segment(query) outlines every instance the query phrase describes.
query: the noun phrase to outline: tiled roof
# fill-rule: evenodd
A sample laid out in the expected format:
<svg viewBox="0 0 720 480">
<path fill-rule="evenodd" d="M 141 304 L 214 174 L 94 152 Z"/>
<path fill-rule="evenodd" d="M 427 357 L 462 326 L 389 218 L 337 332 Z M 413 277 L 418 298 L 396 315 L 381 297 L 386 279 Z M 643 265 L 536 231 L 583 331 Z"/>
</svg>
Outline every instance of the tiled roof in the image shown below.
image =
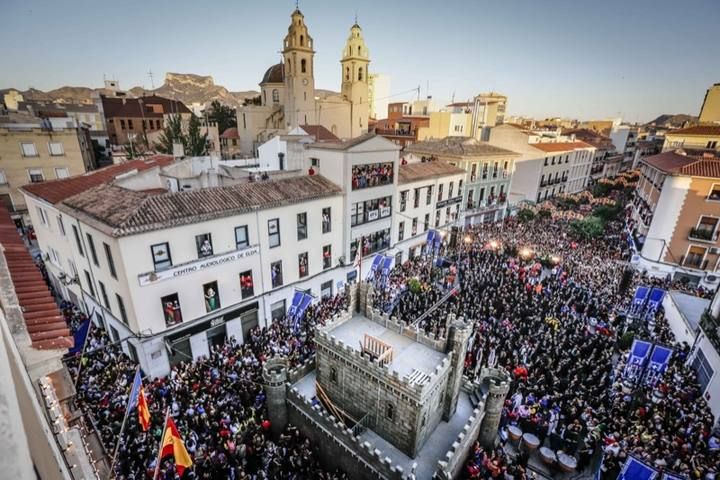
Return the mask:
<svg viewBox="0 0 720 480">
<path fill-rule="evenodd" d="M 99 185 L 113 180 L 120 175 L 135 170 L 142 171 L 158 166 L 167 166 L 173 162 L 173 157 L 168 155 L 157 155 L 145 160 L 134 160 L 96 170 L 80 175 L 67 178 L 29 184 L 20 188 L 24 191 L 53 204 L 59 203 L 63 200 Z"/>
<path fill-rule="evenodd" d="M 346 150 L 352 147 L 360 144 L 377 136 L 374 132 L 369 132 L 354 138 L 343 141 L 334 142 L 330 142 L 314 143 L 309 146 L 313 148 L 318 148 L 336 150 Z"/>
<path fill-rule="evenodd" d="M 644 158 L 642 161 L 654 168 L 668 174 L 693 176 L 715 178 L 720 178 L 720 158 L 708 156 L 694 156 L 685 154 L 681 149 L 674 151 L 670 151 Z"/>
<path fill-rule="evenodd" d="M 503 155 L 518 155 L 514 152 L 468 137 L 448 137 L 438 140 L 428 140 L 415 143 L 406 147 L 405 151 L 412 153 L 475 157 L 478 156 Z"/>
<path fill-rule="evenodd" d="M 595 148 L 589 144 L 582 141 L 577 141 L 575 142 L 563 142 L 541 143 L 535 143 L 529 144 L 533 147 L 540 150 L 548 153 L 561 152 L 571 151 L 576 149 L 589 148 Z"/>
<path fill-rule="evenodd" d="M 105 118 L 124 117 L 130 117 L 134 118 L 143 117 L 153 118 L 160 117 L 164 114 L 178 113 L 185 114 L 193 113 L 179 100 L 168 99 L 157 95 L 151 95 L 138 98 L 132 98 L 122 97 L 122 98 L 102 96 L 103 111 Z M 162 112 L 156 114 L 153 109 L 148 106 L 153 105 L 162 105 Z M 146 107 L 143 110 L 142 106 Z"/>
<path fill-rule="evenodd" d="M 674 130 L 670 130 L 666 132 L 666 136 L 669 135 L 687 135 L 710 136 L 720 136 L 720 125 L 699 125 L 686 128 Z"/>
<path fill-rule="evenodd" d="M 220 138 L 229 139 L 235 139 L 239 138 L 238 129 L 235 127 L 230 127 L 232 128 L 228 128 L 220 134 Z"/>
<path fill-rule="evenodd" d="M 110 235 L 118 237 L 194 223 L 319 198 L 340 194 L 342 189 L 322 176 L 314 175 L 259 182 L 253 182 L 223 187 L 208 188 L 181 192 L 171 192 L 155 195 L 140 191 L 133 191 L 109 184 L 101 185 L 65 200 L 60 208 L 72 214 L 80 214 L 81 218 Z"/>
<path fill-rule="evenodd" d="M 329 130 L 321 125 L 301 125 L 301 129 L 305 131 L 307 134 L 312 136 L 318 141 L 325 141 L 338 142 L 341 140 Z"/>
<path fill-rule="evenodd" d="M 23 314 L 32 347 L 38 349 L 66 349 L 74 346 L 74 340 L 61 313 L 44 280 L 19 234 L 15 225 L 5 207 L 0 204 L 0 242 L 16 295 Z"/>
<path fill-rule="evenodd" d="M 399 183 L 403 184 L 433 178 L 461 174 L 465 174 L 465 170 L 451 165 L 445 161 L 438 161 L 411 163 L 399 166 Z"/>
</svg>

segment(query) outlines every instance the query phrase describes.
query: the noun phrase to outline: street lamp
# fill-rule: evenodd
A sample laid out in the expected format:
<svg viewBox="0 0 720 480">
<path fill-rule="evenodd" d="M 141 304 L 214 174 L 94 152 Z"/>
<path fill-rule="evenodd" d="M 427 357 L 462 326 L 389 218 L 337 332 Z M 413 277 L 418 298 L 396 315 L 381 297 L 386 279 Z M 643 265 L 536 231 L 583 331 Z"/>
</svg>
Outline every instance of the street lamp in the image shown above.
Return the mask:
<svg viewBox="0 0 720 480">
<path fill-rule="evenodd" d="M 532 253 L 532 252 L 529 248 L 525 247 L 521 249 L 520 252 L 521 257 L 525 258 L 526 259 L 530 257 Z"/>
<path fill-rule="evenodd" d="M 489 243 L 490 248 L 494 250 L 498 248 L 499 245 L 497 241 L 495 240 L 491 240 Z"/>
</svg>

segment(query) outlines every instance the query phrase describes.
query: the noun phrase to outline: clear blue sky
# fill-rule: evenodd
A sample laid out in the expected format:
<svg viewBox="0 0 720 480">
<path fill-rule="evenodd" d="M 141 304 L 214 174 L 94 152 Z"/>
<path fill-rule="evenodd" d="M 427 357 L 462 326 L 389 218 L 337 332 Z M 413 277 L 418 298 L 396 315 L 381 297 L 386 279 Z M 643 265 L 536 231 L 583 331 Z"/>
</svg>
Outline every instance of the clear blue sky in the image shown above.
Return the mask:
<svg viewBox="0 0 720 480">
<path fill-rule="evenodd" d="M 587 119 L 622 115 L 628 121 L 646 121 L 661 113 L 698 113 L 707 86 L 720 81 L 720 0 L 417 0 L 413 1 L 375 0 L 300 0 L 300 6 L 315 42 L 316 88 L 339 90 L 340 75 L 339 58 L 356 10 L 371 54 L 371 70 L 391 76 L 391 93 L 402 92 L 421 85 L 424 97 L 428 81 L 431 95 L 440 101 L 464 100 L 481 91 L 496 90 L 509 96 L 509 113 L 540 117 L 563 116 Z M 33 86 L 44 90 L 66 85 L 101 86 L 104 75 L 118 79 L 123 87 L 151 84 L 146 72 L 152 68 L 158 86 L 167 71 L 213 75 L 215 82 L 233 90 L 255 89 L 266 67 L 276 62 L 295 2 L 291 0 L 2 0 L 0 88 Z M 408 94 L 395 97 L 399 100 L 413 97 Z"/>
</svg>

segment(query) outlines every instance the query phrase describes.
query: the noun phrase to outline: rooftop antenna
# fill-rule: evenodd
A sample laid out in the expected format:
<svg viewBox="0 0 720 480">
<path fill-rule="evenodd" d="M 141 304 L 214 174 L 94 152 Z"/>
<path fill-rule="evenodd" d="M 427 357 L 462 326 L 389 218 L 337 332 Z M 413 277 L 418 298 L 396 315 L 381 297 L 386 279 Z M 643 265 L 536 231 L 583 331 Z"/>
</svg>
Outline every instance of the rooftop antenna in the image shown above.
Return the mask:
<svg viewBox="0 0 720 480">
<path fill-rule="evenodd" d="M 357 8 L 355 11 L 354 24 L 357 25 L 358 23 Z"/>
<path fill-rule="evenodd" d="M 296 5 L 296 10 L 299 10 L 299 0 L 297 0 L 295 1 Z"/>
<path fill-rule="evenodd" d="M 153 77 L 153 73 L 151 69 L 148 71 L 148 75 L 150 79 L 151 83 L 151 87 L 153 90 L 155 89 L 154 84 Z"/>
</svg>

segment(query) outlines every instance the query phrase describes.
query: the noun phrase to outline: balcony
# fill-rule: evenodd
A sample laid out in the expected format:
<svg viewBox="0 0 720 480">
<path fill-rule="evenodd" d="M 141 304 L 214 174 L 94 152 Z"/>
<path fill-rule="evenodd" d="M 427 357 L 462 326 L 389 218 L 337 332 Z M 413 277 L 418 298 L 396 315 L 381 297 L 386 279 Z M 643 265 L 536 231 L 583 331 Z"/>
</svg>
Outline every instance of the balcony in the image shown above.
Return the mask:
<svg viewBox="0 0 720 480">
<path fill-rule="evenodd" d="M 715 228 L 710 229 L 706 228 L 691 228 L 687 239 L 698 241 L 714 243 L 718 238 L 718 234 Z"/>
<path fill-rule="evenodd" d="M 407 138 L 415 138 L 418 130 L 394 129 L 375 129 L 375 133 L 382 136 L 404 137 Z"/>
<path fill-rule="evenodd" d="M 720 352 L 720 319 L 714 318 L 708 310 L 701 317 L 700 322 L 700 326 L 708 339 L 714 347 L 717 352 Z"/>
</svg>

